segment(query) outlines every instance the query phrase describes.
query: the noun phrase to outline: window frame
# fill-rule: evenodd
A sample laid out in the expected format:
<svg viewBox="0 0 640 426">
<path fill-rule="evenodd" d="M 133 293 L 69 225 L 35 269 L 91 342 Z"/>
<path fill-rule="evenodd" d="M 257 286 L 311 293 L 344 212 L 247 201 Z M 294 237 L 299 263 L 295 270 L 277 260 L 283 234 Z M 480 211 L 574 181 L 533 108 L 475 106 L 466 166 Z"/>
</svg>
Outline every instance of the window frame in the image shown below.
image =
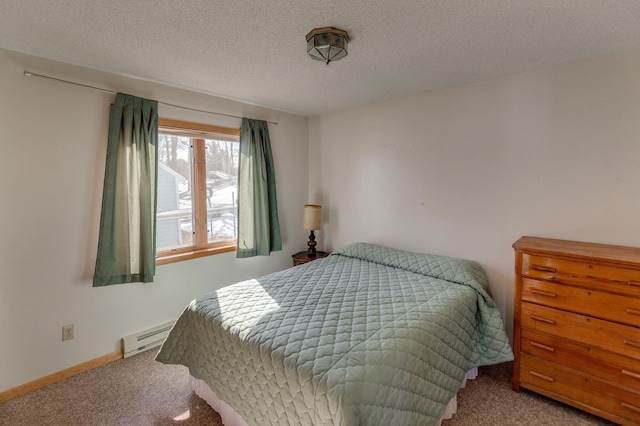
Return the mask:
<svg viewBox="0 0 640 426">
<path fill-rule="evenodd" d="M 173 250 L 156 253 L 156 265 L 161 265 L 228 252 L 236 251 L 237 244 L 236 240 L 212 243 L 208 243 L 207 228 L 206 177 L 206 166 L 205 162 L 206 154 L 204 139 L 215 139 L 215 134 L 233 136 L 239 139 L 240 129 L 230 128 L 171 119 L 158 118 L 158 134 L 175 131 L 193 139 L 193 160 L 191 166 L 193 170 L 193 179 L 195 190 L 192 199 L 192 208 L 194 213 L 195 245 L 187 248 L 178 248 Z"/>
</svg>

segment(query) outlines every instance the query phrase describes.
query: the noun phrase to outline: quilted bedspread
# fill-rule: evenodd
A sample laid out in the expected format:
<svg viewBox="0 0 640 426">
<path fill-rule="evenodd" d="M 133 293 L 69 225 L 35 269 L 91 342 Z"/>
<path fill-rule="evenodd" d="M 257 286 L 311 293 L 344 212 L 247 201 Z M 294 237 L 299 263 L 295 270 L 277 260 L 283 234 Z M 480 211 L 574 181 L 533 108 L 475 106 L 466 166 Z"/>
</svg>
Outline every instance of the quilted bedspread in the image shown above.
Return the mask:
<svg viewBox="0 0 640 426">
<path fill-rule="evenodd" d="M 440 256 L 412 253 L 365 243 L 354 243 L 334 252 L 328 257 L 259 278 L 238 283 L 199 297 L 186 308 L 175 324 L 156 358 L 159 362 L 185 365 L 194 377 L 204 380 L 219 397 L 233 407 L 251 425 L 431 425 L 439 420 L 447 404 L 458 390 L 466 372 L 473 367 L 511 361 L 513 356 L 500 314 L 489 294 L 485 272 L 477 262 Z"/>
</svg>

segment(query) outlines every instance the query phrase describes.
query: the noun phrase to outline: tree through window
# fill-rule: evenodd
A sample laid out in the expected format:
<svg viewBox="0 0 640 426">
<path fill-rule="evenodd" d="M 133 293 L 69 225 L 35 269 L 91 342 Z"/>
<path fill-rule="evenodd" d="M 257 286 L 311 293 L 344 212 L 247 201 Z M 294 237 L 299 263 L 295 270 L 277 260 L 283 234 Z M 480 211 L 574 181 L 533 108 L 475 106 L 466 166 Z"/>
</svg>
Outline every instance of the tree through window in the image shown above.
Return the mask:
<svg viewBox="0 0 640 426">
<path fill-rule="evenodd" d="M 156 244 L 159 264 L 217 253 L 235 249 L 237 233 L 237 179 L 239 148 L 239 130 L 165 119 L 159 119 L 158 142 L 158 175 Z"/>
</svg>

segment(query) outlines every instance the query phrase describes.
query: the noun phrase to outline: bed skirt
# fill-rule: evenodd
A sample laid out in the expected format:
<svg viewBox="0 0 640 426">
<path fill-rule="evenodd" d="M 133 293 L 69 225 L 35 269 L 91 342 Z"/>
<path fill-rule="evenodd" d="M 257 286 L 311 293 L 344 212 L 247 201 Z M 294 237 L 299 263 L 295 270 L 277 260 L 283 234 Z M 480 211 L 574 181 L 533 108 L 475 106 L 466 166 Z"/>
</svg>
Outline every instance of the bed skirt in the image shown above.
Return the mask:
<svg viewBox="0 0 640 426">
<path fill-rule="evenodd" d="M 229 405 L 217 397 L 217 396 L 208 386 L 205 382 L 192 376 L 189 376 L 189 385 L 199 397 L 206 401 L 220 416 L 225 426 L 248 426 L 244 419 Z M 442 417 L 435 425 L 439 426 L 442 420 L 449 419 L 457 412 L 457 395 L 455 395 L 448 404 Z M 460 388 L 465 388 L 467 380 L 471 380 L 476 378 L 478 374 L 478 368 L 473 368 L 467 372 L 461 384 Z"/>
</svg>

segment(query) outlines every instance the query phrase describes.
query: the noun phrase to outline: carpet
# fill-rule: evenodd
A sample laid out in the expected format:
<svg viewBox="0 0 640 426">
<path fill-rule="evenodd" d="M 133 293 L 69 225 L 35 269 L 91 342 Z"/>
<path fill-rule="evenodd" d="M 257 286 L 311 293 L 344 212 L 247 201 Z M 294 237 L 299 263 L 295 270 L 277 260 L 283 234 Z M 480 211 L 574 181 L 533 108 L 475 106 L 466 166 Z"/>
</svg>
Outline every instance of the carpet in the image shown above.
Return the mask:
<svg viewBox="0 0 640 426">
<path fill-rule="evenodd" d="M 219 415 L 191 391 L 188 385 L 188 373 L 186 367 L 166 365 L 153 361 L 158 349 L 153 349 L 129 358 L 116 361 L 0 404 L 0 425 L 13 426 L 30 426 L 37 425 L 66 426 L 121 425 L 131 426 L 196 425 L 223 426 Z M 610 426 L 610 422 L 526 390 L 516 393 L 511 390 L 510 381 L 511 368 L 510 363 L 480 368 L 478 379 L 469 381 L 465 389 L 460 391 L 458 401 L 458 413 L 450 420 L 443 421 L 443 426 L 476 426 L 481 425 L 504 426 L 530 425 L 549 426 Z"/>
</svg>

